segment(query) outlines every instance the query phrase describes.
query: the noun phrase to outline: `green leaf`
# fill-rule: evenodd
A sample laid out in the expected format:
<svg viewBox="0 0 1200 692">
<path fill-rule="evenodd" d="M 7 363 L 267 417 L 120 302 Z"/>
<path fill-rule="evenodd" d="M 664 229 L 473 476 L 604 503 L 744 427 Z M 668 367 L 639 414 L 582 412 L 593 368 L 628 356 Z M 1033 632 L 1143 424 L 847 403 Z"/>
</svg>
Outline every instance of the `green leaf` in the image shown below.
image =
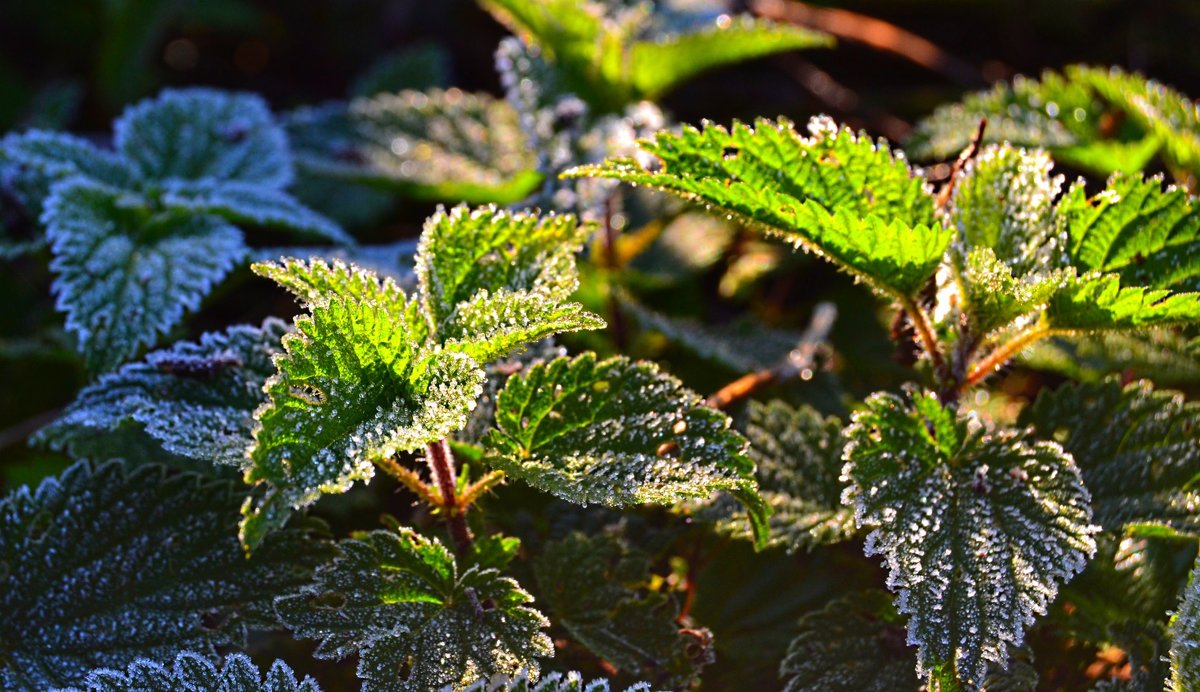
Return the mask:
<svg viewBox="0 0 1200 692">
<path fill-rule="evenodd" d="M 1178 609 L 1172 617 L 1170 631 L 1171 642 L 1170 653 L 1172 689 L 1181 692 L 1200 686 L 1200 559 L 1193 570 L 1189 584 L 1184 593 Z"/>
<path fill-rule="evenodd" d="M 255 414 L 257 422 L 246 481 L 270 485 L 269 497 L 249 512 L 241 530 L 248 549 L 284 516 L 283 506 L 302 507 L 315 501 L 323 493 L 345 492 L 355 481 L 372 477 L 374 460 L 421 448 L 463 427 L 480 391 L 484 374 L 476 362 L 464 354 L 425 347 L 423 321 L 391 279 L 380 280 L 369 272 L 337 262 L 332 267 L 317 259 L 307 264 L 293 259 L 283 264 L 255 264 L 254 269 L 300 295 L 308 304 L 310 313 L 295 318 L 296 332 L 283 337 L 284 352 L 276 357 L 277 374 L 266 381 L 265 390 L 269 399 Z"/>
<path fill-rule="evenodd" d="M 680 631 L 678 606 L 669 595 L 649 589 L 651 557 L 630 549 L 616 538 L 572 533 L 563 539 L 549 543 L 533 565 L 539 593 L 554 622 L 566 629 L 571 638 L 622 673 L 652 679 L 663 689 L 687 689 L 698 679 L 705 661 L 704 655 L 690 651 L 697 642 L 696 637 Z"/>
<path fill-rule="evenodd" d="M 242 259 L 246 251 L 241 232 L 217 217 L 153 211 L 144 199 L 77 177 L 56 184 L 42 218 L 54 255 L 50 266 L 57 276 L 53 286 L 59 310 L 67 313 L 66 328 L 75 334 L 91 368 L 109 370 L 135 354 L 144 345 L 153 345 L 162 333 L 179 323 L 186 311 L 196 311 L 202 298 Z"/>
<path fill-rule="evenodd" d="M 1164 192 L 1160 179 L 1116 175 L 1109 179 L 1105 189 L 1089 199 L 1082 183 L 1074 184 L 1058 204 L 1057 213 L 1069 237 L 1067 248 L 1072 264 L 1081 270 L 1118 273 L 1124 282 L 1148 287 L 1181 290 L 1200 290 L 1200 207 L 1184 190 L 1170 186 Z"/>
<path fill-rule="evenodd" d="M 756 545 L 765 545 L 769 510 L 757 492 L 752 464 L 745 455 L 746 440 L 730 429 L 727 415 L 703 405 L 701 398 L 652 364 L 619 357 L 599 362 L 591 352 L 574 359 L 562 358 L 534 366 L 510 378 L 497 399 L 496 428 L 484 439 L 488 462 L 511 476 L 566 500 L 580 504 L 595 503 L 616 507 L 643 504 L 671 505 L 689 498 L 705 498 L 717 491 L 729 492 L 746 506 L 753 526 Z"/>
<path fill-rule="evenodd" d="M 1011 430 L 987 432 L 975 421 L 958 418 L 931 394 L 912 391 L 911 403 L 889 393 L 872 394 L 847 431 L 845 479 L 850 482 L 843 499 L 854 504 L 859 527 L 870 528 L 865 553 L 885 556 L 889 571 L 889 588 L 899 592 L 898 611 L 909 614 L 909 641 L 919 644 L 918 671 L 924 677 L 944 666 L 953 666 L 958 678 L 972 688 L 980 687 L 990 664 L 1006 665 L 1008 646 L 1020 646 L 1026 627 L 1045 610 L 1060 585 L 1082 570 L 1095 550 L 1089 495 L 1071 458 L 1056 443 L 1031 440 L 1027 433 Z"/>
<path fill-rule="evenodd" d="M 274 661 L 264 678 L 261 671 L 244 653 L 229 654 L 220 669 L 205 656 L 186 651 L 178 654 L 169 667 L 146 658 L 136 659 L 124 670 L 105 669 L 92 671 L 84 681 L 81 689 L 63 692 L 174 692 L 178 690 L 193 692 L 320 692 L 319 686 L 309 676 L 298 682 L 291 668 L 281 660 Z"/>
<path fill-rule="evenodd" d="M 911 298 L 933 275 L 953 235 L 935 219 L 933 199 L 922 180 L 913 173 L 905 161 L 882 143 L 837 126 L 827 118 L 815 118 L 809 123 L 810 137 L 799 136 L 791 122 L 782 118 L 777 121 L 759 120 L 752 127 L 736 122 L 730 130 L 710 123 L 699 129 L 685 125 L 680 135 L 661 131 L 653 141 L 643 141 L 643 149 L 658 158 L 658 165 L 647 168 L 633 158 L 612 159 L 598 165 L 573 168 L 567 175 L 611 178 L 659 189 L 708 206 L 791 241 L 826 258 L 880 291 L 902 298 Z"/>
<path fill-rule="evenodd" d="M 57 478 L 44 481 L 35 491 L 23 486 L 0 502 L 0 569 L 6 587 L 0 591 L 0 685 L 5 690 L 36 690 L 79 683 L 95 667 L 122 668 L 138 658 L 164 659 L 185 648 L 212 656 L 214 646 L 241 645 L 247 627 L 276 627 L 272 599 L 311 581 L 314 567 L 331 557 L 331 545 L 315 537 L 310 529 L 290 528 L 276 533 L 248 560 L 237 543 L 236 524 L 245 489 L 238 481 L 207 479 L 150 465 L 129 469 L 117 461 L 99 466 L 80 461 Z"/>
<path fill-rule="evenodd" d="M 289 231 L 307 239 L 353 245 L 353 240 L 336 223 L 301 204 L 289 194 L 257 184 L 237 181 L 217 181 L 205 180 L 176 182 L 168 186 L 162 197 L 162 202 L 166 207 L 194 214 L 206 214 L 218 216 L 236 224 L 268 227 Z"/>
<path fill-rule="evenodd" d="M 460 205 L 447 212 L 441 210 L 427 221 L 419 243 L 416 264 L 422 307 L 436 340 L 451 349 L 464 351 L 482 364 L 511 352 L 515 347 L 566 331 L 603 328 L 604 322 L 577 303 L 565 302 L 579 285 L 574 256 L 580 249 L 587 226 L 580 227 L 572 216 L 513 213 L 490 207 L 472 209 Z"/>
<path fill-rule="evenodd" d="M 728 16 L 679 31 L 656 31 L 651 10 L 641 8 L 617 9 L 611 4 L 568 0 L 484 0 L 483 5 L 512 30 L 536 44 L 562 72 L 568 86 L 602 112 L 615 111 L 627 103 L 641 99 L 655 100 L 674 86 L 707 69 L 789 50 L 831 46 L 834 40 L 826 34 L 802 28 L 776 25 L 743 15 L 731 20 Z"/>
<path fill-rule="evenodd" d="M 66 449 L 74 456 L 97 459 L 124 458 L 135 461 L 142 457 L 161 460 L 164 451 L 194 469 L 211 471 L 212 464 L 242 466 L 252 437 L 253 411 L 264 402 L 263 383 L 274 371 L 272 358 L 288 328 L 284 322 L 269 318 L 261 327 L 235 326 L 223 332 L 204 334 L 198 342 L 178 342 L 170 348 L 150 353 L 143 361 L 127 364 L 84 388 L 59 419 L 40 431 L 35 439 L 57 450 Z"/>
<path fill-rule="evenodd" d="M 535 157 L 520 126 L 518 115 L 508 103 L 483 94 L 465 94 L 457 89 L 385 94 L 349 102 L 299 110 L 288 116 L 287 126 L 301 169 L 316 176 L 363 184 L 421 200 L 509 204 L 521 201 L 542 182 Z"/>
<path fill-rule="evenodd" d="M 1200 502 L 1200 496 L 1189 487 L 1200 472 L 1200 404 L 1186 402 L 1182 393 L 1156 390 L 1145 380 L 1124 386 L 1113 377 L 1102 382 L 1064 385 L 1053 391 L 1044 390 L 1033 404 L 1022 411 L 1019 423 L 1033 426 L 1041 437 L 1057 441 L 1072 455 L 1092 496 L 1096 521 L 1109 531 L 1122 532 L 1129 524 L 1156 523 L 1190 534 L 1200 535 L 1200 514 L 1195 508 Z"/>
<path fill-rule="evenodd" d="M 1065 332 L 1078 332 L 1145 329 L 1151 327 L 1192 324 L 1200 321 L 1200 293 L 1180 293 L 1137 286 L 1121 286 L 1120 275 L 1088 273 L 1081 276 L 1066 274 L 1053 295 L 1049 299 L 1045 313 L 1045 323 L 1048 329 Z"/>
<path fill-rule="evenodd" d="M 981 247 L 970 251 L 965 260 L 961 273 L 965 310 L 974 332 L 980 335 L 986 335 L 1040 309 L 1054 293 L 1062 281 L 1060 272 L 1053 272 L 1047 276 L 1035 275 L 1027 279 L 1015 277 L 1011 266 L 1001 261 L 990 247 Z"/>
<path fill-rule="evenodd" d="M 834 39 L 829 34 L 791 25 L 779 25 L 742 15 L 735 18 L 724 17 L 696 31 L 668 35 L 658 40 L 639 40 L 627 48 L 629 64 L 626 69 L 634 91 L 640 99 L 656 100 L 677 85 L 706 70 L 737 62 L 791 50 L 833 47 Z"/>
<path fill-rule="evenodd" d="M 1020 277 L 1033 271 L 1059 265 L 1065 241 L 1056 225 L 1053 204 L 1061 189 L 1062 177 L 1051 177 L 1052 162 L 1048 154 L 1041 150 L 1028 151 L 1004 144 L 987 147 L 967 164 L 953 190 L 949 210 L 950 223 L 957 229 L 959 241 L 967 251 L 988 247 Z"/>
<path fill-rule="evenodd" d="M 439 541 L 424 537 L 405 527 L 395 533 L 376 531 L 340 543 L 340 556 L 318 571 L 316 581 L 295 594 L 277 599 L 276 608 L 290 629 L 300 638 L 321 640 L 314 656 L 323 659 L 341 659 L 356 653 L 361 655 L 358 672 L 366 690 L 423 690 L 464 687 L 480 677 L 511 675 L 528 669 L 536 676 L 539 658 L 553 655 L 552 642 L 541 630 L 549 624 L 540 613 L 526 605 L 533 599 L 513 580 L 491 567 L 461 565 Z"/>
<path fill-rule="evenodd" d="M 780 676 L 786 679 L 785 692 L 825 690 L 831 692 L 916 692 L 922 687 L 912 668 L 913 654 L 906 641 L 903 620 L 895 610 L 887 592 L 873 590 L 853 593 L 834 600 L 823 608 L 806 614 L 798 623 L 800 632 L 789 646 L 787 656 L 780 665 Z"/>
<path fill-rule="evenodd" d="M 165 89 L 155 98 L 143 101 L 127 109 L 114 124 L 114 144 L 118 152 L 135 167 L 143 179 L 154 181 L 197 181 L 207 179 L 244 182 L 275 189 L 283 188 L 292 180 L 293 170 L 285 131 L 275 121 L 266 103 L 256 95 L 203 88 Z"/>
<path fill-rule="evenodd" d="M 940 106 L 927 118 L 918 124 L 905 149 L 917 159 L 954 157 L 970 143 L 981 119 L 988 119 L 983 140 L 988 143 L 1008 142 L 1015 146 L 1044 148 L 1066 163 L 1103 176 L 1116 171 L 1132 173 L 1144 170 L 1161 146 L 1159 138 L 1143 128 L 1113 128 L 1112 106 L 1097 94 L 1087 75 L 1100 71 L 1080 66 L 1069 66 L 1062 73 L 1046 70 L 1040 80 L 1019 75 L 1009 83 L 999 83 L 989 90 L 968 95 L 961 103 Z"/>
</svg>

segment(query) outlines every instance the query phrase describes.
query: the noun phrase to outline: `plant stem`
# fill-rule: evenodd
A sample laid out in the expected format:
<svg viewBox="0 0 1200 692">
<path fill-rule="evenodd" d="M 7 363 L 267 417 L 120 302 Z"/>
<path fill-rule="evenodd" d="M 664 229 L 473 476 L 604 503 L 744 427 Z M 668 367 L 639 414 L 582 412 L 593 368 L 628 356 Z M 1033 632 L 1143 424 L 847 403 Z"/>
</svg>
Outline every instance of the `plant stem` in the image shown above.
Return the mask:
<svg viewBox="0 0 1200 692">
<path fill-rule="evenodd" d="M 946 368 L 945 361 L 936 340 L 927 315 L 914 300 L 903 296 L 900 300 L 901 308 L 906 312 L 912 322 L 923 347 L 929 356 L 935 372 L 939 379 L 944 379 L 946 375 Z"/>
<path fill-rule="evenodd" d="M 426 458 L 431 475 L 441 494 L 441 506 L 453 539 L 460 554 L 464 553 L 470 548 L 473 538 L 458 504 L 456 491 L 457 487 L 455 464 L 452 453 L 446 439 L 428 444 Z"/>
<path fill-rule="evenodd" d="M 994 372 L 1022 350 L 1038 340 L 1052 335 L 1056 332 L 1048 328 L 1039 326 L 1030 329 L 1018 335 L 1008 342 L 991 351 L 985 358 L 978 362 L 971 368 L 959 389 L 960 393 L 979 383 Z"/>
</svg>

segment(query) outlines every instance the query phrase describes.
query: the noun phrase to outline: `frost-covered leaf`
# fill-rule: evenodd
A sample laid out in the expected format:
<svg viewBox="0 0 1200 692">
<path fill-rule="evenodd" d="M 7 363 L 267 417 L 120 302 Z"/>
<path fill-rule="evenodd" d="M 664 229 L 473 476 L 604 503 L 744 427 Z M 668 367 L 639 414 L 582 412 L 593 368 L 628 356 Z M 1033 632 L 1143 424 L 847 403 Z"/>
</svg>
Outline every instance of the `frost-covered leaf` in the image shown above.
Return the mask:
<svg viewBox="0 0 1200 692">
<path fill-rule="evenodd" d="M 1200 205 L 1183 190 L 1172 186 L 1164 190 L 1160 179 L 1117 175 L 1110 178 L 1104 190 L 1089 199 L 1082 183 L 1074 184 L 1058 204 L 1057 213 L 1069 238 L 1067 247 L 1072 265 L 1083 271 L 1116 272 L 1125 283 L 1156 288 L 1200 291 Z"/>
<path fill-rule="evenodd" d="M 1054 293 L 1063 278 L 1058 272 L 1027 278 L 1014 277 L 1012 267 L 999 259 L 991 248 L 981 247 L 970 251 L 963 263 L 961 274 L 965 311 L 976 334 L 985 335 L 1041 308 Z"/>
<path fill-rule="evenodd" d="M 424 319 L 392 281 L 341 263 L 287 261 L 280 264 L 256 264 L 253 269 L 298 294 L 309 307 L 309 313 L 295 318 L 297 331 L 283 338 L 284 351 L 275 358 L 277 372 L 264 385 L 269 401 L 256 411 L 257 426 L 245 480 L 270 485 L 267 498 L 248 513 L 242 528 L 244 542 L 251 548 L 285 516 L 285 506 L 300 507 L 315 501 L 322 493 L 344 492 L 356 480 L 368 480 L 373 474 L 372 461 L 423 447 L 463 427 L 479 393 L 484 373 L 468 355 L 425 346 Z"/>
<path fill-rule="evenodd" d="M 1147 523 L 1162 524 L 1189 534 L 1200 534 L 1200 495 L 1187 487 L 1200 473 L 1200 405 L 1187 402 L 1179 392 L 1154 391 L 1150 383 L 1143 380 L 1124 386 L 1112 377 L 1102 382 L 1064 385 L 1053 391 L 1043 391 L 1032 405 L 1021 411 L 1020 424 L 1034 426 L 1042 438 L 1057 440 L 1074 459 L 1092 495 L 1096 521 L 1109 531 L 1120 532 L 1128 525 Z"/>
<path fill-rule="evenodd" d="M 246 491 L 239 481 L 207 479 L 150 465 L 129 469 L 119 462 L 97 465 L 79 461 L 56 479 L 45 480 L 35 491 L 23 486 L 0 502 L 0 568 L 5 584 L 0 596 L 0 689 L 35 690 L 80 683 L 93 667 L 121 668 L 138 658 L 165 659 L 186 648 L 211 656 L 214 646 L 241 644 L 247 627 L 274 627 L 277 621 L 271 607 L 274 596 L 289 592 L 311 581 L 314 567 L 330 557 L 331 547 L 306 528 L 289 528 L 276 533 L 248 560 L 236 538 L 238 510 Z"/>
<path fill-rule="evenodd" d="M 665 689 L 686 689 L 697 679 L 711 651 L 695 651 L 696 637 L 681 631 L 677 621 L 679 607 L 668 594 L 649 590 L 651 557 L 643 553 L 628 549 L 618 538 L 572 533 L 564 539 L 548 543 L 533 565 L 539 593 L 553 622 L 565 629 L 572 639 L 623 673 L 647 679 Z"/>
<path fill-rule="evenodd" d="M 906 641 L 903 618 L 896 612 L 887 593 L 880 591 L 862 591 L 832 601 L 822 609 L 808 613 L 798 623 L 800 632 L 789 645 L 787 656 L 780 665 L 780 675 L 786 680 L 784 692 L 916 692 L 922 687 L 913 670 L 913 651 Z"/>
<path fill-rule="evenodd" d="M 958 418 L 931 394 L 913 391 L 911 403 L 892 394 L 873 394 L 848 428 L 843 477 L 850 483 L 843 500 L 855 505 L 859 526 L 871 529 L 866 545 L 867 555 L 884 555 L 889 571 L 889 588 L 899 592 L 898 611 L 909 614 L 909 641 L 919 645 L 918 672 L 924 676 L 952 665 L 958 678 L 974 689 L 980 686 L 990 664 L 1005 664 L 1009 646 L 1019 646 L 1035 615 L 1044 614 L 1059 586 L 1081 571 L 1095 550 L 1089 495 L 1072 460 L 1055 442 L 1036 441 L 1016 430 L 985 431 L 977 422 Z"/>
<path fill-rule="evenodd" d="M 287 193 L 258 184 L 238 181 L 222 181 L 204 180 L 176 182 L 168 186 L 161 198 L 165 206 L 195 214 L 205 214 L 219 216 L 233 223 L 282 229 L 312 240 L 321 240 L 350 245 L 354 241 L 336 223 L 303 205 Z"/>
<path fill-rule="evenodd" d="M 802 28 L 776 25 L 746 16 L 688 23 L 678 31 L 655 31 L 654 17 L 647 6 L 620 7 L 617 3 L 569 0 L 484 0 L 483 5 L 512 30 L 538 46 L 561 73 L 567 86 L 601 111 L 613 111 L 636 99 L 655 99 L 679 83 L 707 69 L 793 49 L 827 47 L 834 41 L 826 34 Z"/>
<path fill-rule="evenodd" d="M 276 600 L 277 611 L 296 637 L 321 640 L 315 654 L 318 658 L 339 659 L 359 653 L 358 673 L 366 690 L 426 690 L 465 687 L 479 678 L 500 674 L 514 676 L 526 669 L 537 673 L 539 657 L 552 656 L 553 646 L 542 630 L 549 624 L 541 614 L 527 605 L 532 599 L 514 580 L 503 576 L 494 565 L 462 564 L 439 542 L 402 527 L 397 532 L 375 531 L 340 543 L 340 556 L 318 571 L 315 582 L 296 593 Z"/>
<path fill-rule="evenodd" d="M 557 672 L 549 673 L 542 676 L 535 682 L 530 681 L 526 674 L 522 674 L 511 680 L 498 684 L 489 679 L 477 681 L 462 692 L 608 692 L 612 689 L 607 679 L 598 679 L 586 680 L 578 671 L 572 671 L 565 674 Z M 652 688 L 648 683 L 637 683 L 625 689 L 625 692 L 651 692 Z"/>
<path fill-rule="evenodd" d="M 958 241 L 966 251 L 987 247 L 1019 277 L 1047 265 L 1056 266 L 1065 244 L 1055 222 L 1054 202 L 1061 188 L 1062 176 L 1051 177 L 1052 161 L 1045 151 L 1026 151 L 1007 144 L 987 147 L 966 165 L 950 199 L 949 218 L 958 233 Z"/>
<path fill-rule="evenodd" d="M 1102 98 L 1090 83 L 1090 76 L 1104 72 L 1082 66 L 1069 66 L 1062 73 L 1046 70 L 1040 80 L 1019 75 L 1009 83 L 999 83 L 989 90 L 968 95 L 961 103 L 940 106 L 916 127 L 905 149 L 914 157 L 946 159 L 954 157 L 969 144 L 982 118 L 988 118 L 983 141 L 990 143 L 1009 142 L 1013 145 L 1049 149 L 1059 160 L 1101 175 L 1117 172 L 1137 172 L 1145 168 L 1161 147 L 1160 139 L 1143 128 L 1120 126 L 1120 119 L 1112 116 L 1113 105 Z"/>
<path fill-rule="evenodd" d="M 834 417 L 825 418 L 810 407 L 794 408 L 777 399 L 767 404 L 751 401 L 746 436 L 750 440 L 749 456 L 755 464 L 760 493 L 773 512 L 769 520 L 771 545 L 782 546 L 790 552 L 843 541 L 853 536 L 856 531 L 853 510 L 841 503 L 842 484 L 839 478 L 844 444 L 841 421 Z M 716 514 L 719 530 L 736 534 L 746 534 L 745 513 L 735 513 L 731 503 L 719 501 L 709 510 L 699 512 L 703 519 Z"/>
<path fill-rule="evenodd" d="M 127 364 L 83 389 L 61 417 L 38 433 L 37 439 L 55 449 L 68 449 L 73 456 L 97 459 L 122 458 L 137 462 L 141 457 L 162 458 L 161 449 L 198 469 L 210 469 L 213 463 L 240 467 L 252 438 L 253 411 L 264 402 L 263 383 L 275 371 L 271 355 L 279 350 L 281 337 L 288 331 L 286 323 L 270 318 L 261 327 L 235 326 L 223 332 L 204 334 L 198 342 L 178 342 L 170 348 L 150 353 L 143 361 Z"/>
<path fill-rule="evenodd" d="M 605 322 L 568 300 L 579 284 L 574 260 L 587 228 L 579 226 L 573 216 L 513 213 L 489 207 L 475 209 L 459 206 L 430 217 L 421 236 L 416 262 L 422 307 L 435 339 L 449 348 L 467 353 L 479 363 L 487 363 L 526 343 L 537 341 L 560 332 L 602 328 Z"/>
<path fill-rule="evenodd" d="M 154 344 L 162 333 L 179 323 L 186 311 L 195 310 L 208 291 L 227 274 L 246 252 L 242 233 L 219 218 L 154 210 L 143 198 L 80 178 L 72 178 L 55 185 L 42 217 L 54 255 L 51 267 L 57 277 L 53 286 L 59 310 L 67 313 L 66 328 L 75 334 L 91 368 L 108 370 L 136 353 L 141 346 Z"/>
<path fill-rule="evenodd" d="M 366 245 L 298 247 L 294 246 L 255 249 L 251 251 L 254 262 L 267 262 L 286 256 L 299 257 L 317 257 L 328 263 L 339 261 L 366 269 L 383 278 L 390 278 L 407 293 L 415 291 L 417 284 L 414 266 L 417 247 L 416 238 L 388 243 Z"/>
<path fill-rule="evenodd" d="M 746 506 L 759 546 L 766 540 L 768 510 L 757 491 L 752 464 L 745 455 L 746 440 L 731 429 L 728 416 L 703 404 L 700 397 L 654 365 L 618 357 L 598 362 L 594 353 L 573 358 L 563 358 L 535 366 L 512 377 L 497 398 L 496 428 L 484 439 L 488 462 L 510 475 L 571 502 L 619 507 L 646 503 L 670 505 L 691 498 L 705 498 L 717 491 L 729 492 Z"/>
<path fill-rule="evenodd" d="M 309 677 L 297 681 L 293 670 L 282 660 L 276 660 L 265 674 L 243 653 L 229 654 L 219 668 L 206 656 L 186 651 L 178 654 L 169 666 L 141 657 L 122 670 L 103 669 L 92 671 L 79 688 L 62 692 L 177 692 L 183 690 L 190 692 L 320 692 L 319 686 Z"/>
<path fill-rule="evenodd" d="M 214 179 L 224 181 L 238 181 L 278 189 L 292 181 L 293 171 L 285 131 L 275 121 L 266 103 L 256 95 L 203 88 L 165 89 L 157 97 L 143 101 L 127 109 L 114 124 L 114 145 L 146 180 L 166 181 Z"/>
<path fill-rule="evenodd" d="M 32 130 L 21 133 L 11 133 L 0 140 L 0 162 L 12 166 L 11 179 L 4 181 L 35 218 L 40 214 L 43 202 L 54 182 L 73 176 L 81 176 L 119 188 L 132 188 L 137 182 L 137 174 L 125 160 L 112 151 L 99 148 L 87 140 L 65 133 Z"/>
<path fill-rule="evenodd" d="M 483 437 L 495 425 L 496 398 L 510 377 L 537 363 L 544 362 L 568 355 L 566 349 L 556 344 L 553 339 L 546 339 L 531 345 L 522 351 L 509 356 L 489 363 L 484 367 L 486 378 L 482 392 L 473 410 L 465 427 L 454 435 L 456 440 L 475 445 L 481 444 Z"/>
<path fill-rule="evenodd" d="M 507 102 L 482 94 L 466 94 L 456 89 L 425 92 L 406 91 L 300 110 L 289 115 L 287 126 L 300 168 L 314 175 L 363 184 L 423 200 L 510 204 L 523 199 L 539 185 L 542 177 L 536 170 L 537 162 L 520 127 L 517 114 Z"/>
<path fill-rule="evenodd" d="M 1197 566 L 1193 569 L 1189 584 L 1184 593 L 1178 609 L 1172 617 L 1170 632 L 1171 640 L 1170 654 L 1172 686 L 1175 691 L 1182 692 L 1200 687 L 1200 561 L 1197 561 Z"/>
<path fill-rule="evenodd" d="M 660 132 L 653 141 L 642 141 L 644 151 L 658 158 L 657 164 L 648 168 L 634 158 L 611 159 L 602 164 L 575 168 L 568 175 L 611 178 L 659 189 L 712 208 L 791 241 L 826 258 L 881 291 L 905 298 L 913 296 L 933 275 L 953 234 L 935 219 L 933 198 L 920 178 L 915 176 L 905 161 L 884 144 L 835 125 L 829 118 L 815 118 L 809 123 L 810 137 L 802 137 L 787 119 L 775 121 L 759 120 L 751 127 L 736 121 L 731 129 L 709 123 L 700 129 L 685 125 L 680 134 Z"/>
<path fill-rule="evenodd" d="M 1082 332 L 1143 329 L 1147 328 L 1200 323 L 1200 293 L 1175 293 L 1171 291 L 1140 286 L 1123 286 L 1119 275 L 1090 273 L 1078 276 L 1066 274 L 1047 303 L 1045 319 L 1047 328 L 1063 332 Z"/>
</svg>

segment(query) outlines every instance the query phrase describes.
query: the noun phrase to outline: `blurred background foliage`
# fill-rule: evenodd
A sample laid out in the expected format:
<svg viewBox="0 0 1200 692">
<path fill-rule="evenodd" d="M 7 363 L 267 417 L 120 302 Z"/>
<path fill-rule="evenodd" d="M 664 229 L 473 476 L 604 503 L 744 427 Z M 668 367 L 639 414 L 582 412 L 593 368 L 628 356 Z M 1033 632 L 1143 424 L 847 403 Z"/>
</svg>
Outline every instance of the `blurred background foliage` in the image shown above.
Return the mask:
<svg viewBox="0 0 1200 692">
<path fill-rule="evenodd" d="M 495 66 L 495 46 L 509 33 L 472 0 L 3 0 L 0 4 L 0 132 L 38 127 L 69 130 L 100 141 L 122 108 L 167 86 L 202 85 L 258 92 L 279 112 L 335 100 L 403 89 L 449 88 L 503 94 Z M 900 143 L 933 108 L 1006 78 L 1076 63 L 1116 65 L 1154 77 L 1192 96 L 1200 94 L 1200 3 L 1192 0 L 875 0 L 823 4 L 768 0 L 737 0 L 727 8 L 828 31 L 838 37 L 837 48 L 782 54 L 706 73 L 668 94 L 661 104 L 673 121 L 688 122 L 783 115 L 800 122 L 819 112 Z M 831 301 L 839 309 L 822 369 L 801 382 L 764 393 L 811 404 L 823 412 L 846 416 L 846 405 L 870 392 L 895 387 L 910 376 L 888 335 L 889 310 L 830 266 L 704 217 L 674 222 L 620 239 L 629 256 L 586 268 L 581 298 L 603 310 L 608 271 L 623 271 L 622 285 L 636 290 L 638 303 L 624 310 L 632 325 L 655 320 L 655 310 L 713 325 L 767 325 L 780 338 L 801 333 L 818 302 Z M 876 566 L 853 546 L 812 555 L 753 554 L 744 543 L 707 545 L 684 536 L 678 543 L 697 553 L 656 569 L 665 590 L 685 581 L 697 591 L 685 595 L 692 617 L 715 632 L 717 661 L 704 675 L 711 689 L 750 689 L 752 681 L 771 685 L 798 616 L 822 607 L 848 574 L 870 587 Z M 31 255 L 0 265 L 0 493 L 62 470 L 66 457 L 26 446 L 27 435 L 56 417 L 88 378 L 54 307 L 45 255 Z M 1144 343 L 1118 344 L 1100 351 L 1050 343 L 974 402 L 978 408 L 1011 419 L 1014 401 L 1028 401 L 1043 385 L 1061 380 L 1051 370 L 1081 378 L 1112 368 L 1111 355 L 1124 349 L 1123 364 L 1142 362 L 1146 371 L 1164 365 Z M 690 349 L 642 326 L 623 345 L 595 335 L 567 344 L 654 358 L 692 387 L 707 394 L 744 372 L 726 358 L 706 356 L 703 342 Z M 226 281 L 170 340 L 296 311 L 290 300 L 243 268 Z M 386 478 L 324 503 L 318 511 L 340 531 L 372 528 L 379 513 L 412 514 Z M 354 230 L 364 243 L 415 238 L 435 202 L 385 198 L 383 221 Z M 535 544 L 552 509 L 544 498 L 528 492 L 527 502 L 488 506 L 489 520 Z M 1039 650 L 1047 684 L 1071 687 L 1086 670 L 1087 655 Z M 352 679 L 350 667 L 315 663 L 286 651 L 297 644 L 276 636 L 257 644 L 315 671 L 330 690 Z M 1196 395 L 1200 358 L 1194 351 L 1165 363 L 1174 369 L 1163 381 Z M 327 194 L 361 194 L 361 205 L 381 204 L 378 193 L 335 188 Z M 561 663 L 588 667 L 567 650 Z M 753 334 L 747 343 L 770 344 L 770 338 Z M 675 554 L 665 546 L 655 556 Z"/>
</svg>

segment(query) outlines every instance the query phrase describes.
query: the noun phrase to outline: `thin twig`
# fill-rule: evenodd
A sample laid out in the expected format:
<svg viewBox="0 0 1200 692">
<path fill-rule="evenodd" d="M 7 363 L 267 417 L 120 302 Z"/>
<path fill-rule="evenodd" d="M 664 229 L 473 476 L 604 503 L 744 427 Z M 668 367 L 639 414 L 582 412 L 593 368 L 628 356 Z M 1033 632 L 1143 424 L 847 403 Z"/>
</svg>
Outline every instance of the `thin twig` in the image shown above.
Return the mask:
<svg viewBox="0 0 1200 692">
<path fill-rule="evenodd" d="M 812 317 L 796 348 L 791 351 L 783 362 L 773 368 L 761 370 L 744 375 L 717 390 L 706 400 L 706 404 L 715 408 L 724 409 L 773 383 L 793 378 L 813 368 L 819 351 L 823 348 L 837 315 L 836 307 L 830 303 L 821 303 L 816 306 Z"/>
<path fill-rule="evenodd" d="M 883 20 L 842 9 L 817 7 L 799 1 L 769 0 L 752 0 L 749 4 L 753 12 L 765 18 L 792 23 L 827 32 L 839 38 L 859 42 L 879 50 L 890 52 L 966 86 L 977 86 L 985 83 L 981 72 L 963 60 L 953 56 L 926 39 Z"/>
<path fill-rule="evenodd" d="M 952 167 L 947 181 L 939 192 L 936 202 L 938 208 L 945 208 L 949 202 L 957 180 L 965 166 L 979 152 L 988 121 L 986 117 L 981 119 L 975 133 L 967 147 L 961 152 Z"/>
<path fill-rule="evenodd" d="M 1055 330 L 1039 326 L 1030 329 L 1020 334 L 1008 342 L 991 351 L 985 358 L 978 362 L 971 368 L 959 389 L 960 394 L 977 384 L 1000 368 L 1009 360 L 1025 348 L 1037 341 L 1055 334 Z"/>
<path fill-rule="evenodd" d="M 473 537 L 457 502 L 457 481 L 453 456 L 446 439 L 427 445 L 426 460 L 430 467 L 431 475 L 441 494 L 441 507 L 453 538 L 460 554 L 465 553 L 472 545 Z"/>
</svg>

